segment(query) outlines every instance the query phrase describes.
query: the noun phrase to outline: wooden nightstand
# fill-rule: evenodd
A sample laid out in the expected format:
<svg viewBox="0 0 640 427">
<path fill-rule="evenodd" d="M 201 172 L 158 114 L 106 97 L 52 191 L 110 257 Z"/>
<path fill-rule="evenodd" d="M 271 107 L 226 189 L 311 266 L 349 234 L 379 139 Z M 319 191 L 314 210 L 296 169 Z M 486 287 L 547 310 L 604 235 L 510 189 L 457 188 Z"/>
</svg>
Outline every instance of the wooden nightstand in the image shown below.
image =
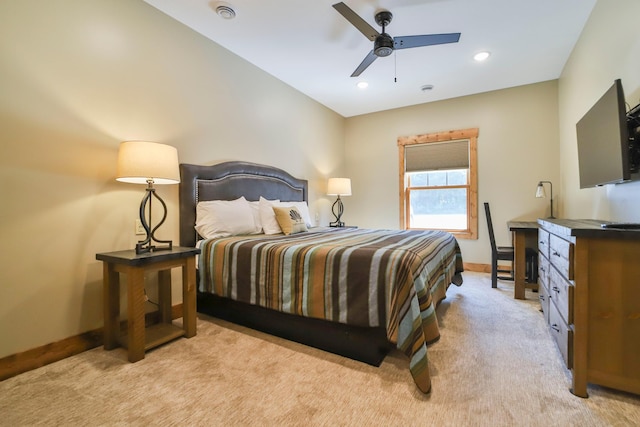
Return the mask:
<svg viewBox="0 0 640 427">
<path fill-rule="evenodd" d="M 188 338 L 196 335 L 196 301 L 195 256 L 201 251 L 196 248 L 174 247 L 172 249 L 136 255 L 135 250 L 128 250 L 96 254 L 96 259 L 103 262 L 104 349 L 110 350 L 121 345 L 128 349 L 128 361 L 135 362 L 144 358 L 145 351 L 179 337 L 184 336 Z M 145 329 L 145 290 L 145 272 L 158 271 L 158 291 L 160 322 Z M 183 328 L 172 324 L 171 305 L 171 268 L 182 267 L 183 301 Z M 120 336 L 120 273 L 127 275 L 127 301 L 128 311 L 127 334 Z"/>
</svg>

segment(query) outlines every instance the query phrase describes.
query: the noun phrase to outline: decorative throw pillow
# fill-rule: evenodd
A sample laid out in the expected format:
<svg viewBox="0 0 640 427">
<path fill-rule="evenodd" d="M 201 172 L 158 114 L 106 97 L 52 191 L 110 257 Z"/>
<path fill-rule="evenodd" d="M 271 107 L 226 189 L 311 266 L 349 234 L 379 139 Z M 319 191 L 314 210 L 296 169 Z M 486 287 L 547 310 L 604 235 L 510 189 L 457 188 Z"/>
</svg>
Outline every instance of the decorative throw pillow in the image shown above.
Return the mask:
<svg viewBox="0 0 640 427">
<path fill-rule="evenodd" d="M 307 202 L 303 201 L 297 202 L 282 201 L 279 206 L 293 206 L 297 208 L 305 222 L 306 226 L 309 228 L 313 226 Z"/>
<path fill-rule="evenodd" d="M 294 234 L 308 231 L 306 224 L 299 211 L 296 207 L 292 206 L 286 207 L 273 207 L 276 219 L 283 233 L 286 235 Z"/>
</svg>

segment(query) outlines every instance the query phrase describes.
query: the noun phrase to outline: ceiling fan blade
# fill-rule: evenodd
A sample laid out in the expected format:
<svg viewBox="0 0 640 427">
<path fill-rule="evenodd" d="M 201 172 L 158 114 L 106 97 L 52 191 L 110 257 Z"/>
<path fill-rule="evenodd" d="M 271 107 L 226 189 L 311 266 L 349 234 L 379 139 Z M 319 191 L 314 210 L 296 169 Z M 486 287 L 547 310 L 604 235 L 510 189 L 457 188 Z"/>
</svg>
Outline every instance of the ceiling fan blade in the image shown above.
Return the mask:
<svg viewBox="0 0 640 427">
<path fill-rule="evenodd" d="M 374 62 L 377 57 L 374 52 L 372 49 L 352 74 L 351 77 L 356 77 L 360 75 L 366 68 Z"/>
<path fill-rule="evenodd" d="M 370 25 L 345 4 L 342 2 L 335 4 L 332 6 L 346 19 L 353 25 L 363 34 L 373 42 L 380 34 L 377 30 Z"/>
<path fill-rule="evenodd" d="M 461 33 L 450 33 L 446 34 L 438 34 L 422 35 L 408 36 L 394 37 L 394 49 L 402 49 L 450 43 L 455 43 L 459 41 Z"/>
</svg>

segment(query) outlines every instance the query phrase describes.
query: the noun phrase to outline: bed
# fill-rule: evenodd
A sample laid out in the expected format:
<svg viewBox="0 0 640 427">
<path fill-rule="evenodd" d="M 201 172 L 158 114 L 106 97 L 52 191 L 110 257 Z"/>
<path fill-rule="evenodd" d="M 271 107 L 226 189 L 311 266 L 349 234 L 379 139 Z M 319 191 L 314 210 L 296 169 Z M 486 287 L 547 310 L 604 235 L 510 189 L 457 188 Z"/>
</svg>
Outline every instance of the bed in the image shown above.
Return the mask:
<svg viewBox="0 0 640 427">
<path fill-rule="evenodd" d="M 443 299 L 450 284 L 462 285 L 462 259 L 457 241 L 450 233 L 408 230 L 374 230 L 351 228 L 314 227 L 295 231 L 282 227 L 289 234 L 238 233 L 203 239 L 195 229 L 203 231 L 203 206 L 231 203 L 251 204 L 254 212 L 267 206 L 277 213 L 289 213 L 292 221 L 299 223 L 309 214 L 302 211 L 308 199 L 308 183 L 278 168 L 251 163 L 234 161 L 208 166 L 180 164 L 180 246 L 200 246 L 198 266 L 198 311 L 207 314 L 373 365 L 378 367 L 391 348 L 398 348 L 408 356 L 410 370 L 418 389 L 427 394 L 431 387 L 426 346 L 440 338 L 435 307 Z M 268 228 L 263 216 L 264 233 Z"/>
</svg>

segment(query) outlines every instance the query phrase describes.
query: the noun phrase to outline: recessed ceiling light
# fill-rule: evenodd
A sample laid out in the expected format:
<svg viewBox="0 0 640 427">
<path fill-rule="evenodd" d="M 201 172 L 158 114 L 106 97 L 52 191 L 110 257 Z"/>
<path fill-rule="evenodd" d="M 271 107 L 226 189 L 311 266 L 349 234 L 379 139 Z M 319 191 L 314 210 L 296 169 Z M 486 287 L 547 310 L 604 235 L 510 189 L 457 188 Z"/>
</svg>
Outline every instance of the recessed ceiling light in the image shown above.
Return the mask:
<svg viewBox="0 0 640 427">
<path fill-rule="evenodd" d="M 368 82 L 364 81 L 361 81 L 357 83 L 357 87 L 360 89 L 366 89 L 368 86 L 369 85 Z"/>
<path fill-rule="evenodd" d="M 473 60 L 480 62 L 486 60 L 491 54 L 491 53 L 487 51 L 483 51 L 483 52 L 476 53 L 473 58 L 475 59 Z"/>
</svg>

